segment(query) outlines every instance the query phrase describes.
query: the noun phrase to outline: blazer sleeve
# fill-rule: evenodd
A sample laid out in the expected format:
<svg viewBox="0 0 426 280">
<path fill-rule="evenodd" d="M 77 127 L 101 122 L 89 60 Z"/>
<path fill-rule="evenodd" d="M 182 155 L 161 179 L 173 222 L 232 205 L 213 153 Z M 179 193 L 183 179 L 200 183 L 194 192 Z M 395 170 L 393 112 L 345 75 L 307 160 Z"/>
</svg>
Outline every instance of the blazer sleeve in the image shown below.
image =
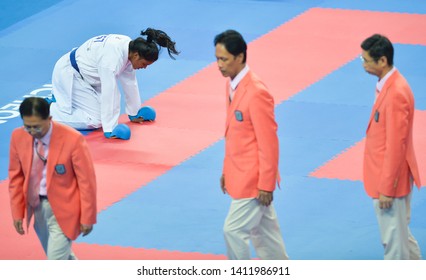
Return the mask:
<svg viewBox="0 0 426 280">
<path fill-rule="evenodd" d="M 25 179 L 20 159 L 19 160 L 18 149 L 16 146 L 17 140 L 16 134 L 14 132 L 11 137 L 9 160 L 9 168 L 8 172 L 9 178 L 9 189 L 11 208 L 12 216 L 14 220 L 19 220 L 24 218 L 25 208 L 25 200 L 23 187 Z"/>
<path fill-rule="evenodd" d="M 250 118 L 251 118 L 258 147 L 259 175 L 258 188 L 261 190 L 270 191 L 274 191 L 276 186 L 278 169 L 279 145 L 277 134 L 277 126 L 274 113 L 274 101 L 272 96 L 267 91 L 262 89 L 255 93 L 249 105 Z"/>
<path fill-rule="evenodd" d="M 411 119 L 413 116 L 413 106 L 404 93 L 402 88 L 396 88 L 393 92 L 389 92 L 390 102 L 386 107 L 385 111 L 386 117 L 386 139 L 384 159 L 379 186 L 379 193 L 388 196 L 394 196 L 395 192 L 395 188 L 397 184 L 401 166 L 405 162 L 409 134 L 410 130 Z"/>
<path fill-rule="evenodd" d="M 228 114 L 229 114 L 230 100 L 230 84 L 229 79 L 226 83 L 225 90 L 225 95 L 226 113 L 226 117 L 225 132 L 227 129 L 228 124 L 227 122 L 229 121 L 227 121 L 229 117 Z M 225 158 L 222 167 L 222 176 L 225 172 Z M 226 138 L 226 135 L 225 136 Z"/>
<path fill-rule="evenodd" d="M 91 155 L 86 141 L 85 140 L 83 135 L 80 135 L 78 138 L 76 147 L 72 154 L 72 158 L 73 166 L 80 194 L 81 212 L 81 218 L 80 223 L 87 225 L 92 225 L 96 223 L 97 206 L 96 193 L 97 189 L 96 184 L 96 179 L 94 167 Z"/>
</svg>

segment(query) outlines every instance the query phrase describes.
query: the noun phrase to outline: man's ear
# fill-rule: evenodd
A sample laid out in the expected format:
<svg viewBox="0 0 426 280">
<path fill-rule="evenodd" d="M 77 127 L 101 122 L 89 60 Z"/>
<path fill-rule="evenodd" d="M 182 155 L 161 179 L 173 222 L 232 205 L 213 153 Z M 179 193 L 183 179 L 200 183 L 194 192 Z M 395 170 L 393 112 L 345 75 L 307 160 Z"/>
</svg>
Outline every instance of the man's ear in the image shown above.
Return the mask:
<svg viewBox="0 0 426 280">
<path fill-rule="evenodd" d="M 244 53 L 241 53 L 237 55 L 236 58 L 238 61 L 238 62 L 242 64 L 244 60 Z"/>
<path fill-rule="evenodd" d="M 379 58 L 378 63 L 380 63 L 381 66 L 384 66 L 388 65 L 388 61 L 386 56 L 383 56 Z"/>
</svg>

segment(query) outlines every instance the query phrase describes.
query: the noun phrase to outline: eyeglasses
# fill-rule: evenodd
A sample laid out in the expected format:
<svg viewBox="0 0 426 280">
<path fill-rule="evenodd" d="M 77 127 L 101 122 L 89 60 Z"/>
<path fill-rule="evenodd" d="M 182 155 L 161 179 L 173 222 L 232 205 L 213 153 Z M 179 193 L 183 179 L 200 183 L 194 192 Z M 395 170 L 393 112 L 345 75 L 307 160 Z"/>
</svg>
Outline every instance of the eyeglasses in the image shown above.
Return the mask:
<svg viewBox="0 0 426 280">
<path fill-rule="evenodd" d="M 375 60 L 369 60 L 365 59 L 361 54 L 360 57 L 359 57 L 363 64 L 364 63 L 370 63 L 374 61 Z"/>
<path fill-rule="evenodd" d="M 24 130 L 28 132 L 33 131 L 37 133 L 38 133 L 42 132 L 43 128 L 42 126 L 32 126 L 24 125 Z"/>
</svg>

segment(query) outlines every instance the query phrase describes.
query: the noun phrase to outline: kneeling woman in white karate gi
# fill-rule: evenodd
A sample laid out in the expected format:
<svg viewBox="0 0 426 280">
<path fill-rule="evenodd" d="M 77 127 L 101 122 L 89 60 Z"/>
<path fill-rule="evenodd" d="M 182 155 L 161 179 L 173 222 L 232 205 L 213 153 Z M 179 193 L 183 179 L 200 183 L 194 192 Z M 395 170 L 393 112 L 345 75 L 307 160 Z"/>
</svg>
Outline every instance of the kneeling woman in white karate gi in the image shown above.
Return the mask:
<svg viewBox="0 0 426 280">
<path fill-rule="evenodd" d="M 135 70 L 144 69 L 158 59 L 160 47 L 166 47 L 171 58 L 179 53 L 175 48 L 175 43 L 164 31 L 149 28 L 141 32 L 141 36 L 133 40 L 127 36 L 115 34 L 103 35 L 92 38 L 79 47 L 74 49 L 63 56 L 58 60 L 54 68 L 52 78 L 53 90 L 52 88 L 53 99 L 50 110 L 54 120 L 82 130 L 103 127 L 104 135 L 108 138 L 115 138 L 113 131 L 117 127 L 120 114 L 120 93 L 118 85 L 118 80 L 123 90 L 126 104 L 125 110 L 132 122 L 140 122 L 144 120 L 139 111 L 141 107 L 141 102 Z"/>
</svg>

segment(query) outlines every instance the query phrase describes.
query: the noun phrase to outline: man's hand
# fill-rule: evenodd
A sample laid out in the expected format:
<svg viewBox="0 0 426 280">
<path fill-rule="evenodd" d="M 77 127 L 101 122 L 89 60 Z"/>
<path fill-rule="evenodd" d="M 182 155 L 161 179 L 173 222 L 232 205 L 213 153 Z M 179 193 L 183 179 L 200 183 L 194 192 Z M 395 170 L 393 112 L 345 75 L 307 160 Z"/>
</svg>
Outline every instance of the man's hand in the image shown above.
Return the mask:
<svg viewBox="0 0 426 280">
<path fill-rule="evenodd" d="M 25 234 L 25 232 L 22 225 L 23 224 L 23 220 L 21 219 L 19 220 L 14 220 L 14 226 L 17 232 L 21 235 Z"/>
<path fill-rule="evenodd" d="M 268 206 L 272 203 L 273 199 L 273 192 L 263 191 L 264 190 L 259 190 L 259 194 L 258 194 L 257 198 L 260 204 L 264 206 Z"/>
<path fill-rule="evenodd" d="M 226 194 L 225 179 L 223 174 L 220 179 L 220 185 L 223 193 Z"/>
<path fill-rule="evenodd" d="M 390 197 L 380 194 L 379 199 L 379 208 L 382 209 L 387 209 L 392 207 L 393 199 L 393 197 Z"/>
<path fill-rule="evenodd" d="M 85 225 L 81 224 L 80 229 L 83 234 L 83 236 L 85 236 L 89 234 L 92 230 L 93 229 L 93 225 Z"/>
</svg>

